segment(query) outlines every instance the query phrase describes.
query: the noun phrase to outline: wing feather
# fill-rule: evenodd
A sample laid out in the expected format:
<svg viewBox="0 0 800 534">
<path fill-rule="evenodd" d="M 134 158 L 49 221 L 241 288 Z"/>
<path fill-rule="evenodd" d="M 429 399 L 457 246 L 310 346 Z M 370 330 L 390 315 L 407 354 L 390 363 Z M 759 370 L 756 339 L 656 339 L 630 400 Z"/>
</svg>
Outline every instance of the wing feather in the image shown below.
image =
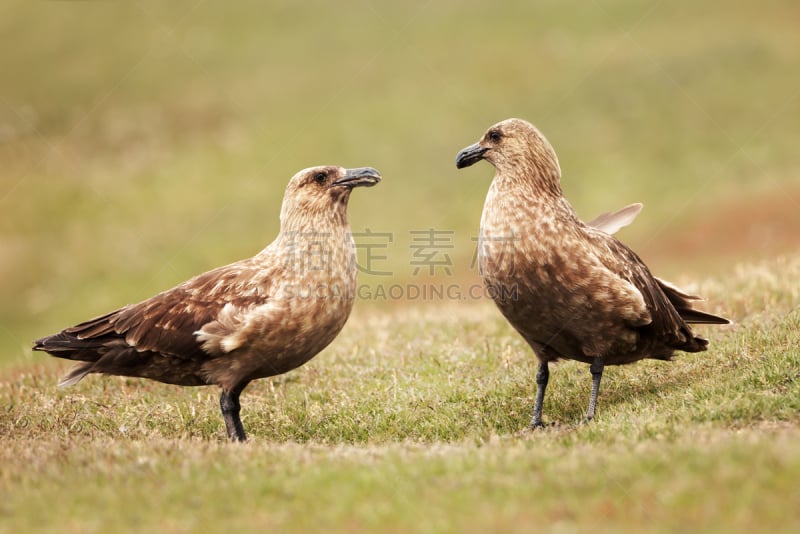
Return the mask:
<svg viewBox="0 0 800 534">
<path fill-rule="evenodd" d="M 217 321 L 223 309 L 233 303 L 241 307 L 262 304 L 268 300 L 269 291 L 262 286 L 270 279 L 269 273 L 259 272 L 258 280 L 254 280 L 252 269 L 240 262 L 207 272 L 139 303 L 125 306 L 115 311 L 92 319 L 66 329 L 60 333 L 36 342 L 38 350 L 57 351 L 61 357 L 71 357 L 70 352 L 75 352 L 73 359 L 94 360 L 109 347 L 118 347 L 123 343 L 137 352 L 152 352 L 184 359 L 205 359 L 209 357 L 197 335 L 204 327 Z M 243 291 L 253 283 L 259 284 L 258 291 Z M 100 353 L 94 357 L 87 356 L 87 351 Z"/>
<path fill-rule="evenodd" d="M 638 203 L 633 203 L 614 212 L 607 212 L 600 215 L 588 222 L 586 224 L 602 231 L 610 235 L 614 234 L 622 228 L 630 225 L 642 210 L 644 204 Z"/>
<path fill-rule="evenodd" d="M 652 318 L 651 324 L 640 326 L 668 346 L 685 350 L 697 347 L 694 334 L 658 281 L 635 252 L 615 238 L 601 231 L 594 230 L 592 238 L 601 243 L 609 253 L 599 255 L 606 268 L 619 277 L 635 286 L 642 296 Z M 675 296 L 682 299 L 680 295 Z"/>
</svg>

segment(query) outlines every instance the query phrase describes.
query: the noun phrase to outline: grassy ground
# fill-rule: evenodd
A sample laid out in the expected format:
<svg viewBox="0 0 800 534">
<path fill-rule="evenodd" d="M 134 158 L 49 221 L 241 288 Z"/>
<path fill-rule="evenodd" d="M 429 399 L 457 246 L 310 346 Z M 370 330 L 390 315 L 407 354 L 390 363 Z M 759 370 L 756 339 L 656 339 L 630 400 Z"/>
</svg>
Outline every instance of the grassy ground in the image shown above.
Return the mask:
<svg viewBox="0 0 800 534">
<path fill-rule="evenodd" d="M 6 373 L 0 393 L 0 489 L 6 495 L 0 508 L 10 531 L 44 527 L 77 532 L 157 527 L 169 531 L 276 528 L 282 531 L 374 529 L 421 532 L 530 531 L 567 528 L 746 531 L 755 528 L 789 532 L 800 526 L 800 495 L 794 490 L 800 471 L 800 308 L 800 258 L 740 268 L 736 275 L 698 287 L 715 302 L 731 296 L 719 311 L 739 317 L 739 324 L 714 331 L 712 350 L 671 362 L 647 362 L 607 371 L 600 394 L 600 417 L 590 425 L 581 425 L 590 383 L 588 367 L 567 361 L 554 368 L 544 413 L 551 424 L 545 431 L 525 431 L 533 403 L 535 362 L 530 352 L 491 307 L 480 304 L 446 310 L 358 314 L 328 351 L 291 375 L 253 383 L 243 397 L 244 423 L 252 438 L 245 446 L 226 443 L 215 389 L 183 389 L 135 379 L 93 377 L 68 390 L 55 387 L 59 370 L 39 363 Z"/>
<path fill-rule="evenodd" d="M 0 6 L 0 396 L 0 531 L 215 530 L 223 528 L 344 531 L 629 530 L 797 530 L 800 418 L 799 290 L 800 136 L 800 39 L 797 2 L 503 2 L 354 2 L 219 6 L 210 2 L 9 2 Z M 294 373 L 250 385 L 243 398 L 248 445 L 225 443 L 215 390 L 185 389 L 137 380 L 93 377 L 68 390 L 54 386 L 68 365 L 30 352 L 30 340 L 166 288 L 203 270 L 250 255 L 274 237 L 282 188 L 295 170 L 318 163 L 376 166 L 386 178 L 378 187 L 353 195 L 350 214 L 354 230 L 392 233 L 373 268 L 392 274 L 360 277 L 373 298 L 362 298 L 342 336 L 323 354 Z M 620 234 L 660 275 L 707 295 L 709 309 L 735 318 L 735 327 L 708 330 L 713 350 L 669 363 L 648 362 L 609 370 L 604 378 L 597 422 L 580 426 L 590 386 L 587 367 L 567 362 L 555 367 L 545 408 L 547 431 L 525 432 L 533 403 L 535 363 L 528 349 L 488 302 L 479 299 L 387 302 L 374 296 L 376 288 L 399 284 L 467 287 L 477 281 L 471 262 L 480 210 L 492 171 L 486 164 L 456 172 L 454 155 L 493 122 L 516 115 L 538 124 L 559 151 L 566 193 L 586 218 L 637 200 L 647 205 L 635 225 Z M 451 230 L 450 271 L 439 268 L 432 278 L 414 275 L 412 230 Z"/>
</svg>

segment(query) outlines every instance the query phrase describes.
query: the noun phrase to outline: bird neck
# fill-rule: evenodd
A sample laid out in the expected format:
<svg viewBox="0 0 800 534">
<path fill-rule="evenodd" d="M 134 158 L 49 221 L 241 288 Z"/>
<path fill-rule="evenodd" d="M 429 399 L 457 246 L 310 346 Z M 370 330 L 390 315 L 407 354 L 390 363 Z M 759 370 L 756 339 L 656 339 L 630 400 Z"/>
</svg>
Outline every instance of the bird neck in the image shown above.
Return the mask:
<svg viewBox="0 0 800 534">
<path fill-rule="evenodd" d="M 548 220 L 573 222 L 579 220 L 576 212 L 563 193 L 557 176 L 543 177 L 539 174 L 532 173 L 525 175 L 513 170 L 509 172 L 498 172 L 493 181 L 486 199 L 481 224 L 482 228 L 494 231 L 506 232 L 508 228 L 525 224 L 529 225 Z"/>
<path fill-rule="evenodd" d="M 509 169 L 498 169 L 493 181 L 492 186 L 497 192 L 506 195 L 512 195 L 520 200 L 537 203 L 542 201 L 559 203 L 564 197 L 560 182 L 560 174 L 549 168 L 541 169 L 533 165 L 516 165 Z"/>
<path fill-rule="evenodd" d="M 313 221 L 304 223 L 290 224 L 282 223 L 280 232 L 274 240 L 256 256 L 262 258 L 280 257 L 285 266 L 289 266 L 297 273 L 313 274 L 330 273 L 335 269 L 346 268 L 352 263 L 352 259 L 356 249 L 351 230 L 345 219 L 344 224 L 332 224 L 328 221 Z"/>
<path fill-rule="evenodd" d="M 331 235 L 344 235 L 350 233 L 346 204 L 338 204 L 333 206 L 327 206 L 322 210 L 309 208 L 305 206 L 284 206 L 280 219 L 280 234 L 289 233 L 307 233 L 311 232 L 324 233 Z"/>
<path fill-rule="evenodd" d="M 280 233 L 276 241 L 281 242 L 290 242 L 297 245 L 299 236 L 301 242 L 315 243 L 322 240 L 330 246 L 341 244 L 348 245 L 352 239 L 351 231 L 346 214 L 337 215 L 332 212 L 318 214 L 313 217 L 288 218 L 281 221 Z"/>
</svg>

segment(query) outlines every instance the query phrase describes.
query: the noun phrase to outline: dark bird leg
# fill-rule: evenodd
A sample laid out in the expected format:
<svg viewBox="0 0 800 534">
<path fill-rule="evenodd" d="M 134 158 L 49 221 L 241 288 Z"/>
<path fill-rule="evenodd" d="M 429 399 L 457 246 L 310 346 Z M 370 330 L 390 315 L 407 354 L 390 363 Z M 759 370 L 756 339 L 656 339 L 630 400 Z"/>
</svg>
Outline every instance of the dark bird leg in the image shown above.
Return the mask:
<svg viewBox="0 0 800 534">
<path fill-rule="evenodd" d="M 531 425 L 531 429 L 543 428 L 542 415 L 543 403 L 545 392 L 549 378 L 549 372 L 548 363 L 545 361 L 540 361 L 536 377 L 537 393 Z"/>
<path fill-rule="evenodd" d="M 604 364 L 602 356 L 595 356 L 593 362 L 590 367 L 590 371 L 592 375 L 592 386 L 589 407 L 587 412 L 586 421 L 590 421 L 594 418 L 600 382 L 604 368 Z"/>
<path fill-rule="evenodd" d="M 233 442 L 244 442 L 246 437 L 240 417 L 240 404 L 239 397 L 246 384 L 235 387 L 230 390 L 223 389 L 220 398 L 220 405 L 228 436 Z"/>
</svg>

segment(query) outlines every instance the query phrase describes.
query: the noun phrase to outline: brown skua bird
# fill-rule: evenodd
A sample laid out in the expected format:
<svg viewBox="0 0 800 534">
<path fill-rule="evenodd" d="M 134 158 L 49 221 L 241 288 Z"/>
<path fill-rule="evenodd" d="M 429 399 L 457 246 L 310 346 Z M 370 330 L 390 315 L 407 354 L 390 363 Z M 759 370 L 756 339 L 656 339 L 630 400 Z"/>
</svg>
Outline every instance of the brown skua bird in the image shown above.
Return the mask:
<svg viewBox="0 0 800 534">
<path fill-rule="evenodd" d="M 347 218 L 347 204 L 353 187 L 372 186 L 381 180 L 375 168 L 346 169 L 335 165 L 303 169 L 291 179 L 286 189 L 280 214 L 280 232 L 277 238 L 257 255 L 204 273 L 142 302 L 126 306 L 34 342 L 34 350 L 45 351 L 56 357 L 80 361 L 59 384 L 72 385 L 91 373 L 140 377 L 183 386 L 217 385 L 222 388 L 220 405 L 229 438 L 237 442 L 247 439 L 240 418 L 240 394 L 250 381 L 287 372 L 305 363 L 333 341 L 343 327 L 352 309 L 356 286 L 355 248 Z"/>
<path fill-rule="evenodd" d="M 561 172 L 555 151 L 542 134 L 531 123 L 518 119 L 508 119 L 489 128 L 480 141 L 460 151 L 455 162 L 459 169 L 485 159 L 497 169 L 485 201 L 480 228 L 479 267 L 485 286 L 504 316 L 529 344 L 538 358 L 537 393 L 531 427 L 542 427 L 542 407 L 549 376 L 549 362 L 564 358 L 590 363 L 592 386 L 586 420 L 594 419 L 600 382 L 605 366 L 632 363 L 646 358 L 670 360 L 675 350 L 697 352 L 707 350 L 708 341 L 692 333 L 689 323 L 729 324 L 727 319 L 693 309 L 691 301 L 699 299 L 654 276 L 634 252 L 610 234 L 631 222 L 641 207 L 634 204 L 612 214 L 605 214 L 594 221 L 596 228 L 582 222 L 564 196 L 560 184 Z"/>
</svg>

